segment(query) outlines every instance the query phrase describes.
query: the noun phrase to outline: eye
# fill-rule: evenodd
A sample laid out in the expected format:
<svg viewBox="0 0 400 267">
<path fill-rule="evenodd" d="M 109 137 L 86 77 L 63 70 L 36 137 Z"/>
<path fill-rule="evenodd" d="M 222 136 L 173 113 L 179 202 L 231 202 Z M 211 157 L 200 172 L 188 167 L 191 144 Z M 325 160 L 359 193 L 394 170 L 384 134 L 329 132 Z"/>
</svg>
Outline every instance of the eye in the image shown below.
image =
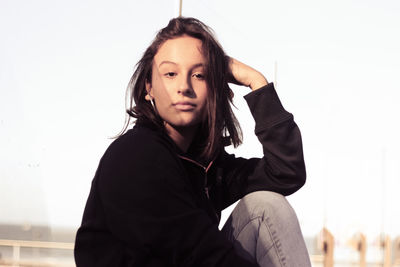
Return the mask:
<svg viewBox="0 0 400 267">
<path fill-rule="evenodd" d="M 163 75 L 169 78 L 172 78 L 178 74 L 174 72 L 168 72 Z"/>
<path fill-rule="evenodd" d="M 195 73 L 191 76 L 193 77 L 200 80 L 204 80 L 205 78 L 205 76 L 201 73 Z"/>
</svg>

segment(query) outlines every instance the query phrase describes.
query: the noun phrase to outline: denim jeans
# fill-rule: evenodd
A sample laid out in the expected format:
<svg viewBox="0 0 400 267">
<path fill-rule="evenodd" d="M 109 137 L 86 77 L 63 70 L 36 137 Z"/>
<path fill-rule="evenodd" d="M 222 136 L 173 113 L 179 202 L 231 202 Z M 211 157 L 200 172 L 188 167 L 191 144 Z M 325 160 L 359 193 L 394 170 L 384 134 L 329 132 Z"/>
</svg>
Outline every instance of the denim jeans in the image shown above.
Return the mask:
<svg viewBox="0 0 400 267">
<path fill-rule="evenodd" d="M 225 224 L 221 231 L 232 241 L 237 252 L 245 258 L 257 263 L 261 267 L 272 267 L 276 266 L 283 267 L 310 267 L 311 265 L 307 250 L 295 212 L 286 199 L 286 198 L 279 194 L 267 191 L 258 191 L 247 195 L 240 200 Z"/>
</svg>

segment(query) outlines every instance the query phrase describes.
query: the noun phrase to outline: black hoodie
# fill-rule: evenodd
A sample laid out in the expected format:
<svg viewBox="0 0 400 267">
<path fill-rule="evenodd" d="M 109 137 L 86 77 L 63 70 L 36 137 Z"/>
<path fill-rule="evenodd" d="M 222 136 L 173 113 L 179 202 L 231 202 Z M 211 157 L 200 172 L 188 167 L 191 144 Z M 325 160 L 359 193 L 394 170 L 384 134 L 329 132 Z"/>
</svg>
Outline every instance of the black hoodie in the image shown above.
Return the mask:
<svg viewBox="0 0 400 267">
<path fill-rule="evenodd" d="M 275 191 L 284 195 L 288 195 L 298 190 L 305 182 L 306 176 L 300 132 L 291 114 L 283 109 L 272 83 L 266 86 L 250 93 L 245 97 L 256 123 L 255 132 L 263 147 L 264 157 L 248 159 L 239 158 L 222 151 L 214 161 L 205 166 L 182 154 L 170 138 L 164 133 L 142 124 L 138 124 L 110 145 L 101 160 L 94 178 L 83 216 L 82 224 L 77 233 L 75 247 L 75 259 L 78 267 L 123 266 L 149 267 L 154 266 L 204 266 L 211 267 L 258 266 L 239 257 L 228 240 L 218 229 L 221 211 L 248 193 L 261 190 Z"/>
</svg>

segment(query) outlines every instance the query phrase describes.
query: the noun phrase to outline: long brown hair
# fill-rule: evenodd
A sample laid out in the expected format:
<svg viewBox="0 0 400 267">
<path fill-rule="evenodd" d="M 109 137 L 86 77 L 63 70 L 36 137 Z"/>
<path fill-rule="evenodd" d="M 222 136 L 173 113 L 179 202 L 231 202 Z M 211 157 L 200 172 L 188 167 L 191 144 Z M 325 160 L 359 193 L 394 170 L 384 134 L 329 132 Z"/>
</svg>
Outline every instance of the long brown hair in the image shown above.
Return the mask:
<svg viewBox="0 0 400 267">
<path fill-rule="evenodd" d="M 208 95 L 206 111 L 206 118 L 203 122 L 195 139 L 195 146 L 200 149 L 200 158 L 206 161 L 211 160 L 223 145 L 232 144 L 236 147 L 242 143 L 242 133 L 238 122 L 231 108 L 233 94 L 228 84 L 229 72 L 229 59 L 214 36 L 212 30 L 206 25 L 197 19 L 193 18 L 178 17 L 170 20 L 168 25 L 164 28 L 160 30 L 151 44 L 146 50 L 137 65 L 128 85 L 126 97 L 127 112 L 127 116 L 124 127 L 121 134 L 125 132 L 129 125 L 132 118 L 136 118 L 137 123 L 149 121 L 164 131 L 164 126 L 163 121 L 154 109 L 149 101 L 145 99 L 147 93 L 145 85 L 146 81 L 151 81 L 152 73 L 152 66 L 154 57 L 160 47 L 165 41 L 186 35 L 196 38 L 202 41 L 202 50 L 206 63 L 205 77 L 208 88 Z"/>
</svg>

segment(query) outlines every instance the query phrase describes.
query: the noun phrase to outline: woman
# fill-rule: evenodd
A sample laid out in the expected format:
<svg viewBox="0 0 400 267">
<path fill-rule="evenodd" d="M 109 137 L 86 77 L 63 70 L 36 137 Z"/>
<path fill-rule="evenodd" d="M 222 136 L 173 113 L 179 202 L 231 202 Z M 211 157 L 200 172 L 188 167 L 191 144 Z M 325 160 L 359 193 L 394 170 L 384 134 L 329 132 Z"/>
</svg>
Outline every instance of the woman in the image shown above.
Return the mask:
<svg viewBox="0 0 400 267">
<path fill-rule="evenodd" d="M 102 158 L 95 176 L 85 210 L 82 223 L 76 238 L 75 257 L 78 266 L 310 266 L 308 256 L 295 214 L 283 196 L 297 191 L 305 183 L 305 171 L 300 133 L 291 114 L 284 110 L 273 87 L 262 74 L 248 66 L 226 56 L 207 26 L 195 19 L 179 17 L 170 21 L 168 26 L 160 31 L 139 62 L 128 87 L 130 103 L 127 111 L 130 117 L 136 118 L 135 126 L 118 137 L 109 147 Z M 254 91 L 245 96 L 256 123 L 256 133 L 264 149 L 264 157 L 249 159 L 237 158 L 224 152 L 224 146 L 231 144 L 238 146 L 241 141 L 240 129 L 230 106 L 233 94 L 227 83 L 232 82 L 249 87 Z M 221 232 L 217 229 L 221 210 L 242 198 Z M 124 132 L 130 122 L 128 118 Z"/>
</svg>

